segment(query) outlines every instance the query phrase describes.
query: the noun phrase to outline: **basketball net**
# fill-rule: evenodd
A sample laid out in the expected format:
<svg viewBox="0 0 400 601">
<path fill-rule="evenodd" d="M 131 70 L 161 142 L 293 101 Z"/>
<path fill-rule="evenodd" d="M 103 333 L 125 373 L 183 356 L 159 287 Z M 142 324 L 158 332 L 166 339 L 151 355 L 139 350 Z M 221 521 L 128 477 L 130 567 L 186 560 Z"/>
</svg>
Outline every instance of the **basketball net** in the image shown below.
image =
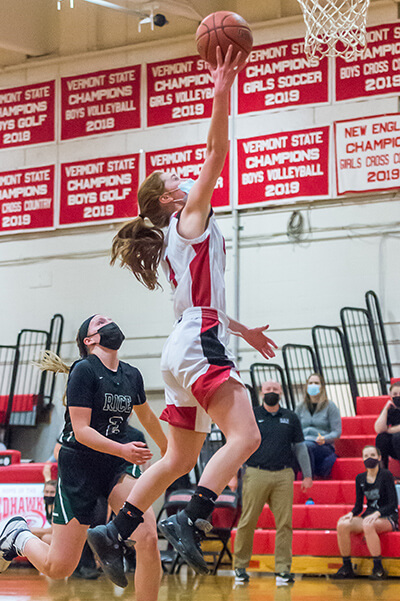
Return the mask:
<svg viewBox="0 0 400 601">
<path fill-rule="evenodd" d="M 301 5 L 306 26 L 305 51 L 308 60 L 315 57 L 319 59 L 325 56 L 343 56 L 347 58 L 353 58 L 360 55 L 366 46 L 366 17 L 370 0 L 297 0 Z"/>
</svg>

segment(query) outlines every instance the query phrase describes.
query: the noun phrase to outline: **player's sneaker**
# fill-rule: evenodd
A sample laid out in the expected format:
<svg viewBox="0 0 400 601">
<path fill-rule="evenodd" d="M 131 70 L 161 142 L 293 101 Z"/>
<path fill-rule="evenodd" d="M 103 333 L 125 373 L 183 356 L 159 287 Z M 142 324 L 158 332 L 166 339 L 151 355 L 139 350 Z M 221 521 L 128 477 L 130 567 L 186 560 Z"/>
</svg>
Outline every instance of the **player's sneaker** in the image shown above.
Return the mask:
<svg viewBox="0 0 400 601">
<path fill-rule="evenodd" d="M 374 567 L 372 572 L 369 576 L 369 579 L 374 580 L 383 580 L 387 579 L 388 575 L 388 573 L 382 568 L 384 567 Z"/>
<path fill-rule="evenodd" d="M 209 574 L 209 569 L 202 553 L 200 543 L 203 534 L 209 532 L 212 528 L 211 524 L 206 520 L 198 519 L 194 522 L 188 517 L 183 509 L 176 514 L 162 521 L 158 524 L 158 528 L 161 533 L 172 545 L 190 567 L 200 574 Z"/>
<path fill-rule="evenodd" d="M 238 583 L 245 583 L 249 582 L 250 577 L 248 573 L 246 572 L 245 568 L 237 568 L 234 570 L 235 574 L 235 582 Z"/>
<path fill-rule="evenodd" d="M 0 572 L 4 572 L 9 566 L 12 560 L 18 556 L 18 552 L 15 546 L 15 542 L 18 535 L 22 532 L 26 531 L 30 532 L 28 525 L 25 519 L 19 516 L 15 516 L 7 521 L 0 533 Z"/>
<path fill-rule="evenodd" d="M 105 575 L 115 584 L 120 587 L 125 588 L 128 584 L 125 574 L 124 567 L 124 543 L 113 523 L 110 522 L 106 525 L 100 525 L 92 529 L 89 529 L 87 533 L 87 541 L 95 556 L 98 560 Z"/>
</svg>

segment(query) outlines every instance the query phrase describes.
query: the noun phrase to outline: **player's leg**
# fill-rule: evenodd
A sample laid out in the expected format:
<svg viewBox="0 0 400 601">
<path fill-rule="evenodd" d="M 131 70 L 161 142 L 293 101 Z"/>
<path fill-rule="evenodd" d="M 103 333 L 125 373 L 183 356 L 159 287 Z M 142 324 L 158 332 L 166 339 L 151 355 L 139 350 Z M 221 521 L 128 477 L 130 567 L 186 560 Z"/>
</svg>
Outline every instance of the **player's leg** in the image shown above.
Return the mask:
<svg viewBox="0 0 400 601">
<path fill-rule="evenodd" d="M 363 530 L 363 519 L 360 517 L 354 517 L 350 520 L 342 517 L 338 520 L 337 527 L 337 537 L 339 549 L 343 560 L 343 564 L 336 573 L 331 576 L 334 579 L 350 579 L 356 577 L 351 563 L 351 534 L 360 534 Z"/>
<path fill-rule="evenodd" d="M 387 518 L 378 518 L 376 521 L 370 522 L 363 521 L 364 536 L 374 564 L 372 573 L 370 577 L 377 580 L 386 579 L 387 574 L 382 565 L 380 534 L 392 531 L 393 529 L 393 523 Z"/>
<path fill-rule="evenodd" d="M 153 509 L 149 508 L 143 514 L 144 521 L 136 529 L 132 538 L 135 542 L 136 558 L 135 583 L 135 598 L 139 601 L 157 601 L 158 594 L 162 572 L 160 556 L 158 546 L 157 528 Z M 127 497 L 139 481 L 125 474 L 113 489 L 109 497 L 109 502 L 115 514 L 117 514 L 123 505 Z"/>
<path fill-rule="evenodd" d="M 13 518 L 7 522 L 0 534 L 0 552 L 2 556 L 0 560 L 0 571 L 4 571 L 8 566 L 8 562 L 18 555 L 26 556 L 31 563 L 41 572 L 53 579 L 58 579 L 70 576 L 78 564 L 86 537 L 87 525 L 82 525 L 74 518 L 64 525 L 53 524 L 51 541 L 50 545 L 33 535 L 30 531 L 25 521 L 21 518 Z"/>
</svg>

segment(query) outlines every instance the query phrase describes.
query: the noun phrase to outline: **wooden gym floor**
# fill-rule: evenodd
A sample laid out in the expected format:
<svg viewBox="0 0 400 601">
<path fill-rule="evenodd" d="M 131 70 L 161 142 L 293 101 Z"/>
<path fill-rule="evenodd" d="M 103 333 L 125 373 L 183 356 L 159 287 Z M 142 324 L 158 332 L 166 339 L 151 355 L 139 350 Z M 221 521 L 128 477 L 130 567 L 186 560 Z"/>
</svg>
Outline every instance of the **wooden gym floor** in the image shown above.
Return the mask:
<svg viewBox="0 0 400 601">
<path fill-rule="evenodd" d="M 164 575 L 158 601 L 340 601 L 344 600 L 361 601 L 398 601 L 400 590 L 400 580 L 393 579 L 382 582 L 374 582 L 364 578 L 352 581 L 336 582 L 324 578 L 297 577 L 295 584 L 277 587 L 271 575 L 254 574 L 248 584 L 235 584 L 232 572 L 222 570 L 218 576 L 197 576 L 183 568 L 178 575 Z M 0 601 L 92 601 L 135 600 L 132 575 L 129 579 L 129 586 L 125 589 L 116 588 L 102 576 L 96 582 L 71 578 L 65 581 L 50 581 L 32 568 L 18 568 L 11 568 L 0 576 Z"/>
</svg>

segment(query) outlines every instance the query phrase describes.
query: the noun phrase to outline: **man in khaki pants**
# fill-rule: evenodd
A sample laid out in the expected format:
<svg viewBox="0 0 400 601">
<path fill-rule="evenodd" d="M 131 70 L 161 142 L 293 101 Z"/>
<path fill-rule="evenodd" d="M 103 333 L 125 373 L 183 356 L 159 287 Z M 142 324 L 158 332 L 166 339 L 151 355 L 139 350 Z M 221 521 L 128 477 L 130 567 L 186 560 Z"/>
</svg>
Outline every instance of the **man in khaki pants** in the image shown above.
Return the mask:
<svg viewBox="0 0 400 601">
<path fill-rule="evenodd" d="M 253 409 L 262 438 L 259 448 L 246 462 L 243 480 L 243 508 L 236 535 L 234 565 L 236 582 L 248 582 L 249 574 L 245 571 L 251 559 L 254 533 L 258 520 L 265 503 L 268 503 L 275 519 L 276 528 L 275 549 L 275 572 L 277 585 L 294 582 L 294 576 L 290 573 L 292 560 L 292 520 L 294 465 L 296 456 L 303 475 L 302 490 L 307 490 L 312 486 L 311 469 L 307 448 L 305 444 L 300 422 L 295 413 L 279 405 L 282 389 L 279 383 L 271 381 L 263 383 L 261 389 L 262 405 Z"/>
</svg>

